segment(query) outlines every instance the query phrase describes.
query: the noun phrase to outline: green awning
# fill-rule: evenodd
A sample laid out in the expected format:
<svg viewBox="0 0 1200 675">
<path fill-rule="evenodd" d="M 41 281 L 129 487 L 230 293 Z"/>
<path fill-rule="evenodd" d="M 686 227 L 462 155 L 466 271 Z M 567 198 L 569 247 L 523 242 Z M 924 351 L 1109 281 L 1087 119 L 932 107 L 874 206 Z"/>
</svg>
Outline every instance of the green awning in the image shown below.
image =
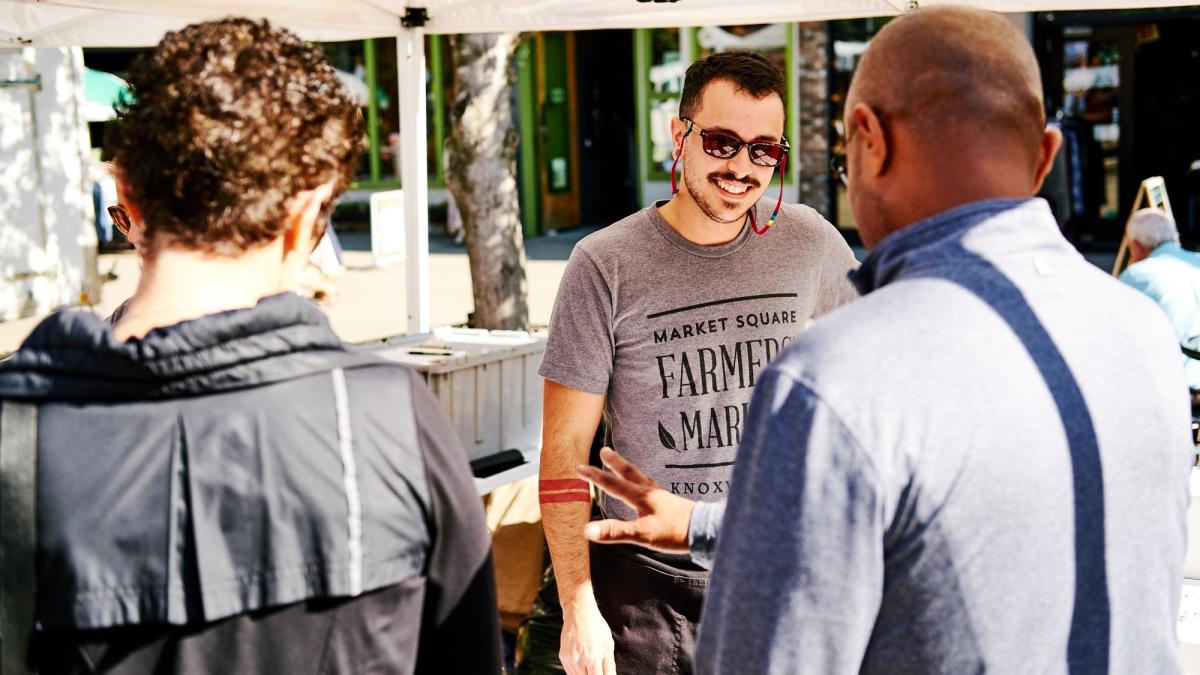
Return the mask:
<svg viewBox="0 0 1200 675">
<path fill-rule="evenodd" d="M 121 78 L 108 72 L 86 68 L 84 81 L 85 97 L 84 116 L 88 122 L 98 122 L 112 120 L 116 115 L 115 107 L 124 100 L 132 100 L 129 84 Z"/>
</svg>

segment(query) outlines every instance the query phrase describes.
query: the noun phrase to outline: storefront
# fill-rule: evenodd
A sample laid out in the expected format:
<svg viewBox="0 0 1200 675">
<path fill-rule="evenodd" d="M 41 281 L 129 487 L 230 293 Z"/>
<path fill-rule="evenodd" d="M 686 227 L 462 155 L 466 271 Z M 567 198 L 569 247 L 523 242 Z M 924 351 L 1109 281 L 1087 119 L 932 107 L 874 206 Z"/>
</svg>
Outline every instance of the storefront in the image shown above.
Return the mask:
<svg viewBox="0 0 1200 675">
<path fill-rule="evenodd" d="M 808 202 L 827 212 L 825 77 L 825 24 L 793 24 L 538 33 L 526 40 L 515 55 L 514 121 L 519 139 L 518 168 L 522 214 L 527 236 L 578 225 L 612 223 L 655 200 L 669 197 L 671 154 L 670 119 L 676 115 L 686 67 L 709 53 L 734 49 L 752 50 L 765 55 L 784 69 L 788 83 L 786 136 L 792 141 L 793 153 L 785 179 L 785 199 Z M 365 91 L 374 92 L 364 103 L 369 138 L 355 187 L 362 191 L 399 188 L 397 157 L 400 132 L 396 108 L 394 40 L 382 39 L 326 44 L 326 52 L 334 66 L 361 80 Z M 431 206 L 446 199 L 441 153 L 449 127 L 448 101 L 454 76 L 447 37 L 430 36 L 426 40 L 429 136 L 428 161 Z M 801 79 L 815 67 L 818 77 L 817 93 L 802 101 Z M 813 35 L 817 36 L 816 57 L 806 56 L 814 48 Z"/>
<path fill-rule="evenodd" d="M 636 178 L 633 157 L 634 137 L 632 31 L 587 31 L 534 33 L 519 48 L 514 58 L 513 120 L 519 141 L 517 173 L 525 235 L 532 235 L 592 222 L 610 222 L 635 210 Z M 361 79 L 373 95 L 365 102 L 368 140 L 355 188 L 361 192 L 400 188 L 398 156 L 401 130 L 396 110 L 395 40 L 379 39 L 325 45 L 327 54 L 334 66 Z M 428 120 L 427 161 L 431 207 L 435 212 L 448 197 L 444 179 L 444 146 L 450 130 L 449 106 L 454 75 L 448 37 L 430 36 L 426 38 Z"/>
<path fill-rule="evenodd" d="M 785 179 L 785 198 L 817 207 L 855 243 L 858 237 L 843 185 L 828 177 L 829 150 L 838 146 L 845 95 L 857 64 L 869 41 L 889 18 L 872 18 L 821 23 L 536 33 L 517 50 L 513 94 L 514 121 L 519 139 L 518 174 L 525 234 L 614 221 L 653 201 L 669 197 L 672 141 L 669 124 L 675 115 L 687 65 L 716 50 L 745 49 L 765 54 L 785 71 L 788 84 L 786 134 L 794 148 Z M 1200 215 L 1196 206 L 1200 161 L 1200 7 L 1164 10 L 1046 13 L 1010 17 L 1032 38 L 1042 71 L 1049 119 L 1061 125 L 1067 139 L 1057 168 L 1042 195 L 1051 201 L 1067 236 L 1082 248 L 1115 249 L 1141 179 L 1162 174 L 1186 242 L 1200 241 Z M 327 43 L 326 54 L 352 89 L 360 90 L 369 134 L 355 187 L 361 192 L 399 188 L 398 159 L 400 132 L 394 39 Z M 428 121 L 427 160 L 431 204 L 436 211 L 445 200 L 443 148 L 449 129 L 449 98 L 453 76 L 447 36 L 426 37 Z M 129 50 L 88 50 L 87 58 L 114 73 L 125 69 L 132 54 Z"/>
<path fill-rule="evenodd" d="M 1052 200 L 1066 235 L 1082 248 L 1115 249 L 1142 179 L 1163 175 L 1176 219 L 1186 243 L 1195 244 L 1200 237 L 1194 200 L 1199 167 L 1188 177 L 1200 155 L 1200 7 L 1141 11 L 1069 12 L 1035 14 L 1034 43 L 1042 71 L 1048 115 L 1064 129 L 1064 177 L 1055 184 L 1047 183 L 1047 196 Z"/>
</svg>

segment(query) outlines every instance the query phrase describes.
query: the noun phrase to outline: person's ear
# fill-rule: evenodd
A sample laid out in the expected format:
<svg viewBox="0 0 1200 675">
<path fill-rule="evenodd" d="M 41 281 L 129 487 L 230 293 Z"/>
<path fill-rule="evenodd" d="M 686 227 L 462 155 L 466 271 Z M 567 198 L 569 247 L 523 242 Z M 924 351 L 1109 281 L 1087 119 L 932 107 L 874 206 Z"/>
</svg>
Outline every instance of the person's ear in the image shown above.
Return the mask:
<svg viewBox="0 0 1200 675">
<path fill-rule="evenodd" d="M 331 181 L 315 188 L 297 193 L 288 204 L 286 218 L 286 226 L 283 236 L 283 254 L 285 258 L 295 254 L 306 260 L 318 242 L 318 229 L 316 225 L 324 205 L 332 198 L 333 186 Z"/>
<path fill-rule="evenodd" d="M 1045 179 L 1053 167 L 1054 160 L 1062 144 L 1063 140 L 1061 131 L 1055 127 L 1047 127 L 1043 132 L 1039 150 L 1037 164 L 1035 168 L 1034 183 L 1030 194 L 1036 194 L 1040 192 Z"/>
<path fill-rule="evenodd" d="M 847 148 L 848 155 L 853 154 L 853 162 L 859 164 L 854 173 L 867 176 L 879 176 L 887 169 L 891 149 L 886 131 L 880 118 L 874 110 L 865 103 L 859 102 L 852 108 L 849 118 L 852 125 L 851 138 Z M 859 152 L 853 152 L 854 144 L 860 147 Z"/>
<path fill-rule="evenodd" d="M 120 168 L 114 165 L 112 169 L 112 173 L 116 186 L 117 198 L 118 204 L 124 207 L 133 222 L 140 223 L 142 219 L 139 208 L 132 198 L 131 194 L 131 190 L 123 172 Z M 109 204 L 104 204 L 103 207 L 112 206 Z"/>
<path fill-rule="evenodd" d="M 690 124 L 678 117 L 671 118 L 671 129 L 673 146 L 672 151 L 672 159 L 677 159 L 683 154 L 683 143 Z"/>
<path fill-rule="evenodd" d="M 1149 252 L 1148 247 L 1133 239 L 1129 239 L 1129 264 L 1139 262 L 1149 256 Z"/>
</svg>

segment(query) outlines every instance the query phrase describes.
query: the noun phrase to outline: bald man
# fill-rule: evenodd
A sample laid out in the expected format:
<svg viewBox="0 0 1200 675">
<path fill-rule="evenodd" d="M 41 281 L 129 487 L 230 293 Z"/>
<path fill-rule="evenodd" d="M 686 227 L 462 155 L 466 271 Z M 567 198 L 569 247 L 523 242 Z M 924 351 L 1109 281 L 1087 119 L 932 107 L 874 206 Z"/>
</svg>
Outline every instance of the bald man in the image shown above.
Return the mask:
<svg viewBox="0 0 1200 675">
<path fill-rule="evenodd" d="M 1037 64 L 1027 41 L 999 15 L 953 7 L 916 10 L 888 24 L 868 47 L 848 94 L 846 116 L 850 203 L 871 253 L 854 278 L 864 297 L 820 319 L 770 366 L 755 391 L 727 506 L 684 503 L 661 490 L 609 450 L 602 455 L 613 472 L 580 471 L 635 507 L 641 517 L 630 523 L 592 522 L 586 534 L 594 540 L 631 540 L 672 551 L 690 547 L 694 559 L 715 562 L 695 659 L 702 673 L 1178 673 L 1174 626 L 1185 545 L 1185 514 L 1190 454 L 1188 404 L 1171 328 L 1154 304 L 1085 262 L 1061 236 L 1047 204 L 1034 198 L 1061 142 L 1057 131 L 1046 129 Z"/>
</svg>

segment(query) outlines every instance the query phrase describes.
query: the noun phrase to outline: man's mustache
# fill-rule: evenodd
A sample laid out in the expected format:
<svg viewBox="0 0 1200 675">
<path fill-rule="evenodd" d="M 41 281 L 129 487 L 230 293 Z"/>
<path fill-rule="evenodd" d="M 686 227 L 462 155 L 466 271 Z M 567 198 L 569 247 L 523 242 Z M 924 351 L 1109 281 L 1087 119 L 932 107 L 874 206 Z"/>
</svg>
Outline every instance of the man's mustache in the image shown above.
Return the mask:
<svg viewBox="0 0 1200 675">
<path fill-rule="evenodd" d="M 736 182 L 746 184 L 752 189 L 756 189 L 761 187 L 761 182 L 751 176 L 740 177 L 730 172 L 719 173 L 715 172 L 708 175 L 709 180 L 722 180 L 730 182 Z"/>
</svg>

